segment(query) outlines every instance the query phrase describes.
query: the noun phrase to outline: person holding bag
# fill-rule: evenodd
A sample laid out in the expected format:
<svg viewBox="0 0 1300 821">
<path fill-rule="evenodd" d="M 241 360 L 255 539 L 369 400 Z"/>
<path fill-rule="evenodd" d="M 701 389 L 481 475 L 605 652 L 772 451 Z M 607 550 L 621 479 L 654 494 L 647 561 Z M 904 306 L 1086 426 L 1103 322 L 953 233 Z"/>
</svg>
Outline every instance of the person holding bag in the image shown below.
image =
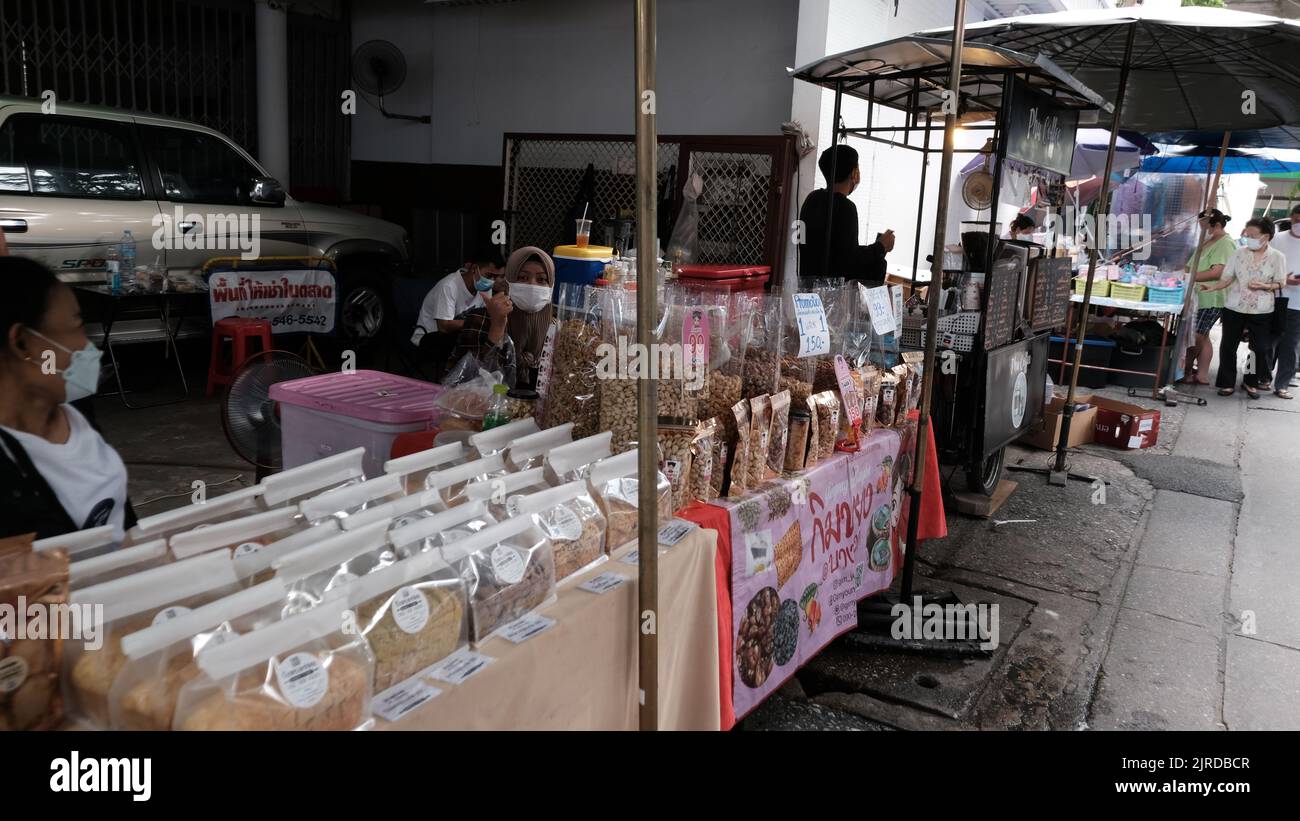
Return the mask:
<svg viewBox="0 0 1300 821">
<path fill-rule="evenodd" d="M 1277 366 L 1273 384 L 1275 396 L 1289 400 L 1293 398 L 1290 388 L 1294 383 L 1297 367 L 1297 359 L 1300 354 L 1300 204 L 1292 208 L 1289 230 L 1274 237 L 1272 246 L 1286 256 L 1287 281 L 1281 298 L 1275 300 L 1275 315 L 1274 322 L 1277 342 L 1275 353 Z M 1276 304 L 1286 302 L 1284 307 Z"/>
<path fill-rule="evenodd" d="M 1285 286 L 1287 275 L 1286 256 L 1280 251 L 1269 246 L 1275 232 L 1272 220 L 1260 216 L 1247 222 L 1243 234 L 1246 244 L 1230 257 L 1219 282 L 1212 286 L 1201 285 L 1203 291 L 1227 290 L 1222 318 L 1223 332 L 1216 384 L 1220 397 L 1233 395 L 1237 368 L 1236 355 L 1244 331 L 1249 331 L 1249 345 L 1253 360 L 1243 378 L 1242 388 L 1251 399 L 1259 399 L 1259 387 L 1268 388 L 1272 366 L 1273 313 L 1275 298 Z"/>
</svg>

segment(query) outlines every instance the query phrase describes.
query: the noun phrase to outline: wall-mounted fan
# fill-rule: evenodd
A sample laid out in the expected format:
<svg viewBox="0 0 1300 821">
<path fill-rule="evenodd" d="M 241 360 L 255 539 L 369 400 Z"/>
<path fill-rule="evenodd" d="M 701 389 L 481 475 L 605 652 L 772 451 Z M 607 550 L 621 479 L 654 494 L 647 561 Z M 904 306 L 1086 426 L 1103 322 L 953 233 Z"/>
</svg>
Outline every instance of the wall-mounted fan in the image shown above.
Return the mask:
<svg viewBox="0 0 1300 821">
<path fill-rule="evenodd" d="M 241 366 L 224 396 L 221 407 L 222 426 L 229 442 L 239 456 L 255 466 L 258 482 L 266 474 L 279 470 L 282 465 L 280 416 L 277 403 L 269 397 L 271 386 L 277 383 L 314 375 L 318 372 L 302 357 L 281 350 L 267 350 L 248 358 Z"/>
<path fill-rule="evenodd" d="M 400 49 L 390 42 L 382 40 L 370 40 L 359 46 L 354 53 L 352 61 L 352 76 L 355 83 L 362 91 L 378 97 L 378 109 L 385 118 L 408 120 L 427 124 L 431 122 L 431 115 L 410 115 L 387 112 L 384 103 L 384 97 L 397 91 L 406 80 L 407 68 L 405 59 Z"/>
<path fill-rule="evenodd" d="M 979 170 L 973 171 L 966 176 L 962 183 L 962 199 L 969 208 L 979 211 L 989 208 L 992 203 L 994 184 L 994 177 L 989 171 L 990 160 L 994 154 L 993 142 L 990 138 L 981 150 L 983 157 L 983 167 Z"/>
</svg>

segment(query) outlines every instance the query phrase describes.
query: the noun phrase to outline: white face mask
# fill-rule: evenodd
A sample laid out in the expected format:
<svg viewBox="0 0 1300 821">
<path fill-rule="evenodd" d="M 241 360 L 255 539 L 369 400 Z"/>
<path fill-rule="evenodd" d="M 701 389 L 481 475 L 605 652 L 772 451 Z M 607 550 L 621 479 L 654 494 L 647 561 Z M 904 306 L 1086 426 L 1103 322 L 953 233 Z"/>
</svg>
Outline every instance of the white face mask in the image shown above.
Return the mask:
<svg viewBox="0 0 1300 821">
<path fill-rule="evenodd" d="M 28 328 L 31 333 L 45 340 L 56 347 L 70 354 L 70 361 L 68 367 L 62 370 L 60 374 L 65 384 L 66 402 L 73 402 L 93 395 L 97 392 L 100 372 L 101 351 L 89 341 L 82 350 L 73 351 L 37 331 Z"/>
<path fill-rule="evenodd" d="M 1251 250 L 1259 250 L 1263 245 L 1263 239 L 1256 237 L 1247 237 L 1245 240 L 1245 247 Z"/>
<path fill-rule="evenodd" d="M 513 304 L 526 313 L 535 313 L 541 310 L 551 302 L 552 292 L 551 287 L 544 285 L 538 285 L 515 282 L 510 284 L 509 296 Z"/>
<path fill-rule="evenodd" d="M 1300 220 L 1296 221 L 1293 221 L 1290 230 L 1291 234 L 1296 237 L 1300 237 Z"/>
</svg>

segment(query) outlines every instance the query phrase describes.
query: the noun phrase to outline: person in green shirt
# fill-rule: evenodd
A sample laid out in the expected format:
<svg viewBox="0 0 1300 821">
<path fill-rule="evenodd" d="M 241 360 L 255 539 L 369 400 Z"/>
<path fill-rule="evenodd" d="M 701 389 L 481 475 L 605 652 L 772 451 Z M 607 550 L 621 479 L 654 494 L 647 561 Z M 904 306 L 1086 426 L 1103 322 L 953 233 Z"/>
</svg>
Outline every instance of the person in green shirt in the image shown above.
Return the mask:
<svg viewBox="0 0 1300 821">
<path fill-rule="evenodd" d="M 1206 385 L 1211 383 L 1201 375 L 1208 372 L 1214 353 L 1209 334 L 1224 309 L 1224 295 L 1222 291 L 1198 290 L 1198 305 L 1195 340 L 1186 353 L 1183 383 Z M 1194 277 L 1194 283 L 1216 283 L 1221 277 L 1229 259 L 1237 249 L 1236 243 L 1227 235 L 1226 226 L 1231 217 L 1216 209 L 1209 209 L 1198 215 L 1199 224 L 1206 232 L 1205 242 L 1201 245 L 1198 269 Z M 1191 270 L 1195 254 L 1187 262 L 1187 269 Z M 1198 363 L 1204 366 L 1204 372 L 1197 369 Z"/>
</svg>

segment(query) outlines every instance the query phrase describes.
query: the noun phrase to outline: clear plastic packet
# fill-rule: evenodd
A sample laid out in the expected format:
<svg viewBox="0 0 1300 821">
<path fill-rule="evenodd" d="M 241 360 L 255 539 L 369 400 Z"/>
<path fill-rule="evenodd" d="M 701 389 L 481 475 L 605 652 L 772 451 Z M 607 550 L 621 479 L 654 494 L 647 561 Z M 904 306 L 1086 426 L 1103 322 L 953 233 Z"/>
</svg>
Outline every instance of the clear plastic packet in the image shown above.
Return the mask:
<svg viewBox="0 0 1300 821">
<path fill-rule="evenodd" d="M 771 294 L 755 295 L 749 304 L 748 321 L 744 325 L 745 350 L 742 376 L 743 396 L 748 397 L 771 394 L 779 390 L 782 348 L 781 296 L 779 290 L 774 290 Z"/>
<path fill-rule="evenodd" d="M 751 490 L 756 488 L 766 480 L 767 459 L 770 443 L 772 412 L 770 395 L 762 395 L 750 399 L 750 427 L 749 456 L 746 474 L 746 487 Z"/>
<path fill-rule="evenodd" d="M 893 428 L 896 416 L 899 383 L 897 375 L 891 371 L 886 371 L 882 374 L 877 413 L 877 418 L 881 426 Z"/>
<path fill-rule="evenodd" d="M 785 472 L 790 473 L 803 470 L 806 464 L 811 423 L 811 416 L 807 409 L 791 409 L 787 444 L 784 465 Z"/>
<path fill-rule="evenodd" d="M 766 464 L 765 478 L 778 478 L 784 469 L 789 426 L 789 417 L 792 398 L 789 392 L 784 390 L 771 397 L 771 417 Z"/>
<path fill-rule="evenodd" d="M 731 459 L 728 469 L 727 496 L 732 499 L 741 496 L 748 490 L 748 468 L 750 456 L 750 440 L 752 433 L 750 417 L 750 401 L 742 399 L 732 407 L 731 412 L 736 424 L 736 437 L 732 446 Z"/>
<path fill-rule="evenodd" d="M 830 458 L 835 453 L 835 445 L 838 439 L 841 411 L 838 395 L 830 390 L 813 395 L 813 399 L 818 417 L 818 433 L 819 437 L 818 450 L 819 461 Z"/>
<path fill-rule="evenodd" d="M 698 344 L 708 332 L 709 319 L 707 307 L 690 304 L 698 296 L 678 287 L 665 288 L 665 301 L 661 320 L 653 335 L 654 342 L 671 355 L 658 357 L 654 364 L 658 415 L 660 419 L 692 422 L 698 419 L 707 384 L 707 349 Z"/>
<path fill-rule="evenodd" d="M 82 530 L 34 541 L 31 546 L 32 551 L 39 552 L 60 548 L 64 549 L 70 561 L 78 561 L 102 555 L 113 551 L 117 545 L 114 535 L 114 528 L 111 524 L 99 527 Z"/>
<path fill-rule="evenodd" d="M 799 357 L 800 337 L 793 305 L 794 293 L 788 293 L 780 300 L 783 328 L 781 339 L 781 355 L 778 388 L 772 395 L 782 391 L 789 391 L 792 401 L 800 405 L 815 392 L 814 387 L 818 371 L 818 357 L 809 356 Z"/>
<path fill-rule="evenodd" d="M 805 468 L 812 467 L 821 459 L 831 454 L 821 454 L 820 422 L 819 405 L 816 395 L 809 397 L 803 408 L 809 415 L 809 435 L 804 464 Z"/>
<path fill-rule="evenodd" d="M 109 719 L 108 698 L 115 679 L 127 661 L 119 643 L 122 636 L 174 617 L 238 591 L 240 587 L 228 551 L 215 551 L 72 592 L 70 596 L 73 612 L 102 606 L 102 615 L 97 636 L 92 640 L 66 642 L 64 648 L 63 693 L 70 712 L 97 729 L 107 727 Z"/>
<path fill-rule="evenodd" d="M 858 372 L 862 374 L 863 411 L 861 426 L 862 433 L 868 433 L 879 425 L 877 418 L 883 375 L 879 369 L 870 364 L 859 367 Z"/>
<path fill-rule="evenodd" d="M 593 497 L 606 519 L 606 545 L 608 554 L 637 539 L 639 530 L 639 489 L 638 470 L 639 448 L 600 460 L 589 471 L 588 481 Z M 658 521 L 665 524 L 673 516 L 671 484 L 662 472 L 657 472 Z"/>
<path fill-rule="evenodd" d="M 496 520 L 502 520 L 518 513 L 510 503 L 511 497 L 539 492 L 552 486 L 545 476 L 546 470 L 540 467 L 509 474 L 505 476 L 472 483 L 466 486 L 465 495 L 468 500 L 483 502 Z"/>
<path fill-rule="evenodd" d="M 389 541 L 400 557 L 407 558 L 451 543 L 481 530 L 497 521 L 483 501 L 469 501 L 465 504 L 424 517 L 410 520 L 399 526 L 395 525 L 389 533 Z"/>
<path fill-rule="evenodd" d="M 382 521 L 360 529 L 342 532 L 324 540 L 284 555 L 273 561 L 272 567 L 286 589 L 285 615 L 297 613 L 319 606 L 329 593 L 336 588 L 395 563 L 399 557 L 390 546 L 387 537 L 390 522 Z"/>
<path fill-rule="evenodd" d="M 344 520 L 365 510 L 391 502 L 407 495 L 403 478 L 393 474 L 385 474 L 373 479 L 335 489 L 302 501 L 297 508 L 305 521 L 315 524 L 327 519 Z"/>
<path fill-rule="evenodd" d="M 469 438 L 469 443 L 480 458 L 496 454 L 504 451 L 519 438 L 539 432 L 540 428 L 532 417 L 524 417 L 490 429 L 472 434 Z"/>
<path fill-rule="evenodd" d="M 194 530 L 172 536 L 168 543 L 172 556 L 179 560 L 220 549 L 245 553 L 277 541 L 308 526 L 307 522 L 300 516 L 296 506 L 288 506 L 224 522 L 202 525 Z"/>
<path fill-rule="evenodd" d="M 368 526 L 380 521 L 391 521 L 390 529 L 399 527 L 425 516 L 432 515 L 445 507 L 437 490 L 422 490 L 373 506 L 342 519 L 339 523 L 343 530 L 351 531 Z"/>
<path fill-rule="evenodd" d="M 471 360 L 469 365 L 476 370 L 468 378 L 456 383 L 446 382 L 453 385 L 442 392 L 435 401 L 436 415 L 434 423 L 443 430 L 465 429 L 481 431 L 483 419 L 491 402 L 495 385 L 502 383 L 503 375 L 500 371 L 490 371 L 477 368 L 477 363 Z"/>
<path fill-rule="evenodd" d="M 846 285 L 846 297 L 851 307 L 844 329 L 842 349 L 844 357 L 851 367 L 860 367 L 870 362 L 875 338 L 870 320 L 866 287 L 860 283 L 853 282 Z"/>
<path fill-rule="evenodd" d="M 532 516 L 537 525 L 550 541 L 554 562 L 554 570 L 557 583 L 587 569 L 605 558 L 606 520 L 592 497 L 585 480 L 578 480 L 536 493 L 518 497 L 516 506 L 519 516 Z"/>
<path fill-rule="evenodd" d="M 285 589 L 278 580 L 273 579 L 200 607 L 175 618 L 124 636 L 121 643 L 126 662 L 115 679 L 109 695 L 110 727 L 115 730 L 168 730 L 172 727 L 175 709 L 181 688 L 200 674 L 195 657 L 206 648 L 229 641 L 248 631 L 278 621 L 284 603 Z"/>
<path fill-rule="evenodd" d="M 477 481 L 489 480 L 507 475 L 503 454 L 496 454 L 430 474 L 426 480 L 427 489 L 438 491 L 440 501 L 445 508 L 465 503 L 464 490 L 467 484 Z"/>
<path fill-rule="evenodd" d="M 204 651 L 196 660 L 202 674 L 183 686 L 177 702 L 173 730 L 351 730 L 369 727 L 374 663 L 366 638 L 346 631 L 346 600 L 339 598 L 315 609 L 286 618 Z"/>
<path fill-rule="evenodd" d="M 594 290 L 575 283 L 560 283 L 559 288 L 559 303 L 556 311 L 559 322 L 549 364 L 550 375 L 541 427 L 546 429 L 571 421 L 574 425 L 573 434 L 575 438 L 583 438 L 597 432 L 599 418 L 601 381 L 597 375 L 602 337 Z"/>
<path fill-rule="evenodd" d="M 913 387 L 913 371 L 906 363 L 894 366 L 891 370 L 896 379 L 896 393 L 894 405 L 895 412 L 892 426 L 899 427 L 903 425 L 911 403 L 915 402 Z"/>
<path fill-rule="evenodd" d="M 402 476 L 407 494 L 417 493 L 425 489 L 428 474 L 436 470 L 462 464 L 475 458 L 473 450 L 461 442 L 453 442 L 387 461 L 384 465 L 385 474 Z"/>
<path fill-rule="evenodd" d="M 706 292 L 701 296 L 709 305 L 709 350 L 707 384 L 701 404 L 701 417 L 719 419 L 722 431 L 721 439 L 724 444 L 732 442 L 737 434 L 732 407 L 743 398 L 743 373 L 748 342 L 745 325 L 751 321 L 748 311 L 752 310 L 753 297 L 745 293 Z M 724 476 L 720 466 L 716 475 Z"/>
<path fill-rule="evenodd" d="M 672 506 L 674 511 L 682 508 L 687 504 L 691 469 L 691 450 L 697 431 L 696 424 L 666 424 L 661 422 L 658 428 L 660 454 L 660 470 L 668 479 L 672 489 Z"/>
<path fill-rule="evenodd" d="M 15 632 L 0 642 L 0 731 L 53 730 L 62 722 L 64 709 L 60 681 L 65 646 L 70 643 L 60 631 L 50 631 L 48 637 Z M 0 539 L 0 608 L 16 614 L 34 606 L 48 611 L 67 610 L 69 565 L 67 550 L 62 548 L 32 549 L 31 538 Z"/>
<path fill-rule="evenodd" d="M 636 292 L 616 286 L 605 289 L 601 296 L 601 334 L 605 350 L 617 352 L 617 357 L 603 357 L 598 364 L 597 375 L 601 380 L 600 395 L 599 429 L 611 432 L 611 449 L 617 452 L 625 449 L 637 439 L 638 379 L 636 373 L 628 370 L 632 363 L 631 351 L 637 341 Z"/>
<path fill-rule="evenodd" d="M 258 502 L 265 489 L 263 485 L 258 484 L 179 508 L 139 519 L 135 527 L 127 532 L 127 543 L 134 544 L 161 538 L 167 539 L 176 534 L 192 530 L 202 524 L 244 516 L 267 508 Z"/>
<path fill-rule="evenodd" d="M 425 552 L 411 557 L 350 583 L 338 591 L 354 614 L 357 632 L 366 638 L 374 659 L 374 692 L 381 693 L 412 678 L 468 643 L 469 614 L 464 582 L 437 552 Z"/>
<path fill-rule="evenodd" d="M 70 563 L 69 569 L 69 584 L 73 590 L 105 582 L 168 563 L 173 559 L 168 551 L 166 539 L 159 539 Z"/>
<path fill-rule="evenodd" d="M 544 464 L 546 478 L 554 485 L 585 478 L 585 468 L 594 462 L 612 455 L 612 432 L 606 431 L 553 448 L 545 455 Z"/>
<path fill-rule="evenodd" d="M 574 423 L 568 422 L 557 426 L 519 438 L 505 451 L 505 457 L 508 468 L 513 471 L 522 471 L 544 466 L 546 456 L 552 449 L 574 441 L 573 437 Z"/>
<path fill-rule="evenodd" d="M 328 520 L 317 525 L 305 528 L 263 546 L 250 542 L 243 543 L 235 548 L 232 554 L 236 575 L 244 584 L 260 584 L 274 577 L 273 563 L 279 558 L 337 535 L 341 529 L 338 520 Z"/>
<path fill-rule="evenodd" d="M 720 437 L 720 425 L 716 419 L 709 418 L 698 423 L 690 448 L 691 466 L 686 497 L 688 502 L 693 499 L 707 502 L 716 497 L 714 490 L 714 473 L 722 469 L 715 464 L 716 451 L 715 444 Z"/>
<path fill-rule="evenodd" d="M 265 477 L 260 484 L 264 488 L 258 499 L 265 510 L 288 504 L 298 502 L 328 490 L 360 482 L 365 478 L 363 464 L 365 453 L 364 447 L 360 447 Z"/>
<path fill-rule="evenodd" d="M 466 583 L 471 613 L 471 638 L 476 644 L 484 641 L 501 627 L 552 601 L 556 591 L 555 566 L 551 545 L 529 516 L 520 516 L 491 526 L 440 548 L 443 559 L 455 569 Z"/>
</svg>

